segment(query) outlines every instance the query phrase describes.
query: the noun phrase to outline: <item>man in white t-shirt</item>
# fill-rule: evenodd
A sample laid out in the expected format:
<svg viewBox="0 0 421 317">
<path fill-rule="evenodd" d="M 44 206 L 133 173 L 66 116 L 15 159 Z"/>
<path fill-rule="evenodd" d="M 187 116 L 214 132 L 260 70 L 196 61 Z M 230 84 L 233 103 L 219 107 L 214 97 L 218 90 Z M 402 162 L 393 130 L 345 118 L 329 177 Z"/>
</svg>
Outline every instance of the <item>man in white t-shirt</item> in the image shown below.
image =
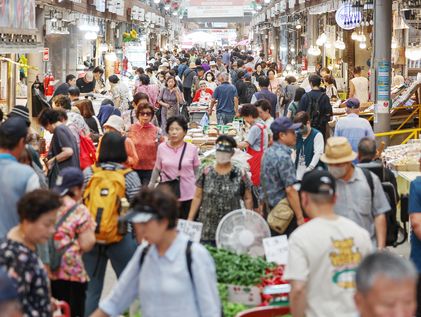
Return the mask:
<svg viewBox="0 0 421 317">
<path fill-rule="evenodd" d="M 333 176 L 328 172 L 317 169 L 304 174 L 300 190 L 301 201 L 303 209 L 312 220 L 296 229 L 290 237 L 288 261 L 284 275 L 284 279 L 289 281 L 291 285 L 290 302 L 291 312 L 294 317 L 325 317 L 329 316 L 342 317 L 355 317 L 357 311 L 353 299 L 355 288 L 355 271 L 364 256 L 371 252 L 372 246 L 368 232 L 349 219 L 334 214 L 334 205 L 336 200 L 335 189 L 336 182 Z"/>
</svg>

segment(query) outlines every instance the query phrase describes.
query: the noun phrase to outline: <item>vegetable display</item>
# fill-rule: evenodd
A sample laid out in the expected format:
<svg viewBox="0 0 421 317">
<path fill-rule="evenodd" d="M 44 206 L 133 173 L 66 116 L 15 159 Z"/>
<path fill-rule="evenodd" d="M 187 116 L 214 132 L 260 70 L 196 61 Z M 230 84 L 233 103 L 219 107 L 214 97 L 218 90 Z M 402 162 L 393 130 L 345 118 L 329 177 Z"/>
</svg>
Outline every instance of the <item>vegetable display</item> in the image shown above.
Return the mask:
<svg viewBox="0 0 421 317">
<path fill-rule="evenodd" d="M 218 283 L 239 285 L 246 286 L 252 286 L 260 284 L 268 269 L 270 270 L 275 268 L 276 264 L 267 262 L 261 257 L 254 258 L 247 255 L 239 255 L 229 251 L 208 246 L 206 246 L 215 261 Z"/>
</svg>

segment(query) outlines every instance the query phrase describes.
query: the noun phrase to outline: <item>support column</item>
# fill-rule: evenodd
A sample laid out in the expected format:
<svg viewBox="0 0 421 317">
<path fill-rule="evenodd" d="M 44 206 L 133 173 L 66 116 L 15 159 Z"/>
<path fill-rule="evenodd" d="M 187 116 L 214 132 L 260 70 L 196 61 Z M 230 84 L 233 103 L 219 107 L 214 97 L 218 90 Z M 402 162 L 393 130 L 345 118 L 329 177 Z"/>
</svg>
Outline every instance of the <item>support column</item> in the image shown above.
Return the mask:
<svg viewBox="0 0 421 317">
<path fill-rule="evenodd" d="M 8 63 L 7 70 L 7 85 L 8 89 L 7 94 L 7 112 L 8 114 L 15 105 L 16 101 L 16 64 L 12 63 Z M 13 61 L 16 61 L 16 54 L 9 54 L 9 58 Z"/>
<path fill-rule="evenodd" d="M 392 28 L 392 1 L 375 0 L 374 19 L 374 57 L 375 79 L 376 83 L 375 88 L 375 102 L 374 133 L 390 131 L 390 104 L 391 68 L 391 50 Z M 389 138 L 384 138 L 381 141 L 389 142 Z"/>
<path fill-rule="evenodd" d="M 42 60 L 42 52 L 40 51 L 34 50 L 28 54 L 28 64 L 37 68 L 37 69 L 28 68 L 27 85 L 28 89 L 27 98 L 27 106 L 30 114 L 30 118 L 32 118 L 32 86 L 36 79 L 37 74 L 41 83 L 43 80 L 43 75 L 44 63 Z M 44 20 L 44 10 L 40 8 L 36 8 L 36 24 L 38 30 L 43 30 Z M 41 31 L 37 33 L 37 42 L 44 43 L 43 32 Z"/>
</svg>

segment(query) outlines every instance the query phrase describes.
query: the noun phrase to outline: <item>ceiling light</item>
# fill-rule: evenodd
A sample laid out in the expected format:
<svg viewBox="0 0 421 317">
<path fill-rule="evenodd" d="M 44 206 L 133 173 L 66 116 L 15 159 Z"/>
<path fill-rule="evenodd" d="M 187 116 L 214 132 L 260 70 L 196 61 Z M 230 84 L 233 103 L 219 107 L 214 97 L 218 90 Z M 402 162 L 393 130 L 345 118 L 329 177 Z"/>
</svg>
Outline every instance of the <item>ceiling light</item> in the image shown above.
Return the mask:
<svg viewBox="0 0 421 317">
<path fill-rule="evenodd" d="M 366 49 L 367 47 L 367 45 L 365 41 L 364 42 L 360 42 L 359 46 L 361 50 L 362 49 Z"/>
<path fill-rule="evenodd" d="M 85 37 L 86 40 L 96 40 L 97 38 L 97 33 L 93 32 L 86 32 L 84 37 Z"/>
<path fill-rule="evenodd" d="M 351 36 L 352 41 L 353 40 L 357 40 L 357 39 L 359 36 L 357 32 L 355 31 L 354 31 Z"/>
<path fill-rule="evenodd" d="M 154 0 L 155 5 L 156 4 L 159 4 L 160 2 L 160 0 Z"/>
</svg>

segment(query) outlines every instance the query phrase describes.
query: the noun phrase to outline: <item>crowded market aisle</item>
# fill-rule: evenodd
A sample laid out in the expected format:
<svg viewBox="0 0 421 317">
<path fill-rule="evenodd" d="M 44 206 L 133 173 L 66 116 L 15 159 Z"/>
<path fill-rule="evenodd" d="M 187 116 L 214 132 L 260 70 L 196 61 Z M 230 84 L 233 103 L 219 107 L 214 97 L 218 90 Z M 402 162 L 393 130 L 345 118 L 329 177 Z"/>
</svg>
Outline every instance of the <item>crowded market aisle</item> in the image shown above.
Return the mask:
<svg viewBox="0 0 421 317">
<path fill-rule="evenodd" d="M 0 104 L 0 316 L 133 317 L 230 317 L 421 316 L 421 162 L 420 157 L 421 69 L 416 38 L 421 17 L 414 1 L 396 0 L 393 4 L 367 0 L 333 1 L 237 0 L 211 9 L 209 0 L 146 0 L 142 3 L 90 4 L 85 0 L 76 5 L 24 1 L 29 9 L 28 22 L 14 22 L 0 10 Z M 8 36 L 12 29 L 23 34 Z M 43 43 L 42 57 L 36 47 Z"/>
</svg>

